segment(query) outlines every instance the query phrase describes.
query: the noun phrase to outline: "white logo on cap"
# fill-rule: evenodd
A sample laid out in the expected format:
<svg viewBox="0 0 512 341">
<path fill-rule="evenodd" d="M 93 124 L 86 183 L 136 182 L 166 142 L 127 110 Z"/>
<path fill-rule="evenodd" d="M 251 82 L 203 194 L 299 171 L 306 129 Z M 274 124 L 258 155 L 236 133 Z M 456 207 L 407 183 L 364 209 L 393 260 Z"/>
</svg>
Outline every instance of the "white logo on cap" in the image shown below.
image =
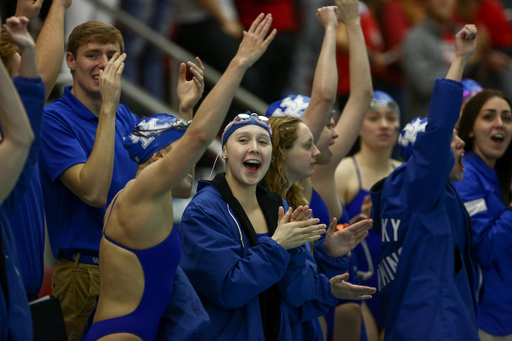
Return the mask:
<svg viewBox="0 0 512 341">
<path fill-rule="evenodd" d="M 146 134 L 154 133 L 166 128 L 170 127 L 171 125 L 170 123 L 158 124 L 158 118 L 153 118 L 146 122 L 145 120 L 139 123 L 136 127 L 140 130 L 139 134 L 144 134 L 143 130 L 147 130 Z M 138 136 L 130 133 L 129 137 L 134 144 L 140 141 L 143 148 L 146 149 L 151 143 L 155 138 L 152 136 Z"/>
<path fill-rule="evenodd" d="M 297 95 L 293 100 L 289 97 L 284 98 L 279 106 L 285 108 L 284 112 L 281 108 L 277 108 L 272 115 L 277 117 L 280 116 L 290 116 L 297 117 L 301 118 L 309 104 L 309 102 L 304 102 L 304 97 Z"/>
</svg>

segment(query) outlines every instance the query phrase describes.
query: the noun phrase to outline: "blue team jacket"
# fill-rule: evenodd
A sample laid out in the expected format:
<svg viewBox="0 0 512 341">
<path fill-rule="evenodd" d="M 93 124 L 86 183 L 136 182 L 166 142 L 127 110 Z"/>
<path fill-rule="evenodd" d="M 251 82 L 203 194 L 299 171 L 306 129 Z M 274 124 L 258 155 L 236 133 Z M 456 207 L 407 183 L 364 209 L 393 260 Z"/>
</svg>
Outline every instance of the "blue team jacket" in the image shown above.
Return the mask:
<svg viewBox="0 0 512 341">
<path fill-rule="evenodd" d="M 281 316 L 279 340 L 314 340 L 316 336 L 311 327 L 311 320 L 322 315 L 338 301 L 330 292 L 329 279 L 325 276 L 317 273 L 315 264 L 310 252 L 304 246 L 287 251 L 269 237 L 260 237 L 256 246 L 249 248 L 249 241 L 228 205 L 216 188 L 204 181 L 200 181 L 197 194 L 185 210 L 180 227 L 180 235 L 183 247 L 181 266 L 196 290 L 210 318 L 210 324 L 197 336 L 197 340 L 264 340 L 258 295 L 277 283 L 280 293 L 280 302 Z"/>
<path fill-rule="evenodd" d="M 10 194 L 0 206 L 0 222 L 2 237 L 2 244 L 4 255 L 0 255 L 5 258 L 5 262 L 8 286 L 8 306 L 6 298 L 0 289 L 0 340 L 6 340 L 9 331 L 13 341 L 24 341 L 33 340 L 31 316 L 26 294 L 19 270 L 18 253 L 24 250 L 16 250 L 14 238 L 9 221 L 23 197 L 24 193 L 30 185 L 40 147 L 40 141 L 41 123 L 45 98 L 45 89 L 40 77 L 32 78 L 15 77 L 13 81 L 24 105 L 34 133 L 34 139 L 27 160 L 16 185 Z"/>
<path fill-rule="evenodd" d="M 377 183 L 371 190 L 373 209 L 374 229 L 381 234 L 383 244 L 379 256 L 378 276 L 381 304 L 385 321 L 385 340 L 466 340 L 478 340 L 476 316 L 477 312 L 474 290 L 474 276 L 472 259 L 470 254 L 471 240 L 468 217 L 462 201 L 451 184 L 447 180 L 454 163 L 453 153 L 450 146 L 454 126 L 458 118 L 462 99 L 462 83 L 439 78 L 435 83 L 429 114 L 429 122 L 424 133 L 418 133 L 412 156 L 408 161 L 393 171 L 388 178 Z"/>
<path fill-rule="evenodd" d="M 495 170 L 490 167 L 474 152 L 469 152 L 465 154 L 464 163 L 466 169 L 463 181 L 453 184 L 464 202 L 472 219 L 473 231 L 474 253 L 481 270 L 479 296 L 479 327 L 491 335 L 505 335 L 512 334 L 512 293 L 509 289 L 512 282 L 512 222 L 512 210 L 504 203 L 499 181 Z"/>
</svg>

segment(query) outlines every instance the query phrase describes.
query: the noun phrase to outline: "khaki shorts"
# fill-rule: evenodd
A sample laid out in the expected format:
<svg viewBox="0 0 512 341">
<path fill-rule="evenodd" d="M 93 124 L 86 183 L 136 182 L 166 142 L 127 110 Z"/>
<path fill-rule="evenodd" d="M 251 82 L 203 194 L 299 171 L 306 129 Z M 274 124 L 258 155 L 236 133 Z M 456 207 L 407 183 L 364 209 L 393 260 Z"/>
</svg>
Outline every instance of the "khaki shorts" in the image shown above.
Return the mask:
<svg viewBox="0 0 512 341">
<path fill-rule="evenodd" d="M 89 314 L 96 304 L 97 297 L 99 294 L 100 281 L 99 280 L 99 266 L 90 264 L 79 263 L 79 256 L 74 262 L 64 259 L 59 259 L 53 275 L 53 295 L 60 300 L 68 337 L 68 341 L 78 341 L 82 334 Z"/>
</svg>

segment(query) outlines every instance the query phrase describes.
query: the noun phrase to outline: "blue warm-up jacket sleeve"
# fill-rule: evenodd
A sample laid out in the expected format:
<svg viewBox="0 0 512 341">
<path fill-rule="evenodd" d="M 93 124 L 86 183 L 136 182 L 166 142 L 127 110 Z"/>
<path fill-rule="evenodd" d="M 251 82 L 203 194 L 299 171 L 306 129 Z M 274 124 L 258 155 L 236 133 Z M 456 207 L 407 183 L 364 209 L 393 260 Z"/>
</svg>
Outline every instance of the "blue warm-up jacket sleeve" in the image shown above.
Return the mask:
<svg viewBox="0 0 512 341">
<path fill-rule="evenodd" d="M 183 250 L 181 266 L 196 290 L 210 300 L 223 309 L 234 309 L 243 307 L 253 298 L 280 280 L 285 273 L 290 257 L 289 253 L 272 239 L 268 237 L 261 237 L 256 246 L 249 247 L 247 239 L 243 248 L 240 239 L 238 229 L 234 228 L 235 232 L 227 225 L 233 223 L 229 221 L 223 221 L 224 217 L 218 211 L 218 206 L 210 207 L 204 202 L 198 203 L 193 200 L 185 210 L 180 228 Z"/>
<path fill-rule="evenodd" d="M 34 134 L 34 139 L 31 146 L 27 160 L 18 181 L 11 194 L 2 204 L 7 206 L 6 211 L 9 215 L 9 220 L 14 212 L 16 207 L 23 197 L 21 194 L 25 191 L 30 184 L 32 175 L 38 156 L 40 150 L 41 132 L 41 127 L 45 98 L 45 90 L 44 85 L 40 77 L 32 78 L 26 78 L 18 76 L 13 78 L 13 82 L 19 94 L 21 100 L 24 106 Z"/>
<path fill-rule="evenodd" d="M 454 164 L 454 159 L 451 144 L 454 126 L 458 119 L 462 102 L 463 89 L 461 82 L 445 79 L 437 79 L 434 87 L 429 110 L 428 123 L 424 132 L 418 133 L 413 149 L 413 153 L 407 163 L 404 190 L 399 200 L 412 211 L 428 211 L 436 205 L 445 188 L 448 177 Z M 429 193 L 429 195 L 418 195 L 418 193 Z"/>
<path fill-rule="evenodd" d="M 473 245 L 477 262 L 484 266 L 488 265 L 512 245 L 512 211 L 501 202 L 502 210 L 500 215 L 496 216 L 492 215 L 486 207 L 481 207 L 476 214 L 469 210 L 471 217 L 473 232 Z M 463 186 L 456 186 L 459 194 L 465 203 L 472 202 L 476 202 L 480 205 L 488 206 L 490 201 L 487 195 L 493 195 L 492 191 L 489 193 L 483 187 L 477 175 L 467 171 L 464 176 Z"/>
</svg>

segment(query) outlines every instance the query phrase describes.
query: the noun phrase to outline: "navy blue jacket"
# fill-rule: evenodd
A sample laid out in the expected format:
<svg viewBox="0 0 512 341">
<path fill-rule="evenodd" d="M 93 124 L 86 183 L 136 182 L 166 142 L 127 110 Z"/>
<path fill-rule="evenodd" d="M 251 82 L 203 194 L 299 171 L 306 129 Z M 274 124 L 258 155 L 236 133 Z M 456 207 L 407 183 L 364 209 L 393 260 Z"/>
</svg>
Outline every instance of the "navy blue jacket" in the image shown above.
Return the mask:
<svg viewBox="0 0 512 341">
<path fill-rule="evenodd" d="M 217 189 L 207 182 L 200 181 L 197 194 L 185 210 L 180 227 L 180 235 L 183 247 L 181 266 L 197 291 L 210 318 L 210 324 L 197 336 L 198 340 L 264 340 L 258 295 L 277 283 L 279 290 L 281 315 L 279 340 L 315 340 L 315 331 L 310 329 L 310 320 L 323 315 L 338 300 L 331 294 L 328 277 L 317 273 L 315 264 L 310 252 L 304 246 L 287 251 L 269 237 L 260 237 L 256 246 L 250 247 L 249 240 L 226 202 Z M 283 201 L 286 210 L 288 206 Z"/>
<path fill-rule="evenodd" d="M 499 181 L 495 170 L 488 166 L 475 152 L 468 152 L 464 159 L 465 171 L 463 181 L 453 184 L 464 202 L 471 217 L 473 228 L 473 242 L 476 260 L 480 268 L 479 309 L 479 327 L 491 335 L 507 335 L 512 334 L 512 292 L 510 288 L 512 281 L 512 216 L 512 210 L 504 203 Z"/>
<path fill-rule="evenodd" d="M 45 88 L 40 78 L 29 78 L 15 77 L 13 81 L 25 107 L 35 138 L 33 142 L 25 165 L 13 190 L 0 207 L 0 222 L 2 237 L 2 246 L 5 258 L 8 287 L 8 306 L 2 290 L 0 290 L 0 340 L 7 340 L 7 336 L 10 331 L 13 341 L 22 341 L 33 340 L 31 315 L 24 286 L 19 270 L 18 253 L 16 249 L 13 235 L 9 221 L 30 185 L 40 147 L 41 122 L 45 98 Z"/>
<path fill-rule="evenodd" d="M 376 184 L 371 191 L 373 206 L 374 229 L 381 234 L 383 244 L 379 256 L 378 274 L 381 303 L 385 321 L 385 340 L 463 340 L 467 341 L 478 340 L 476 315 L 477 311 L 474 290 L 474 276 L 472 260 L 470 252 L 471 240 L 468 216 L 462 201 L 453 187 L 447 180 L 454 165 L 454 157 L 450 146 L 454 126 L 458 118 L 462 100 L 462 86 L 460 82 L 443 79 L 437 79 L 430 104 L 429 121 L 424 132 L 418 133 L 411 158 L 391 173 L 389 177 Z"/>
</svg>

